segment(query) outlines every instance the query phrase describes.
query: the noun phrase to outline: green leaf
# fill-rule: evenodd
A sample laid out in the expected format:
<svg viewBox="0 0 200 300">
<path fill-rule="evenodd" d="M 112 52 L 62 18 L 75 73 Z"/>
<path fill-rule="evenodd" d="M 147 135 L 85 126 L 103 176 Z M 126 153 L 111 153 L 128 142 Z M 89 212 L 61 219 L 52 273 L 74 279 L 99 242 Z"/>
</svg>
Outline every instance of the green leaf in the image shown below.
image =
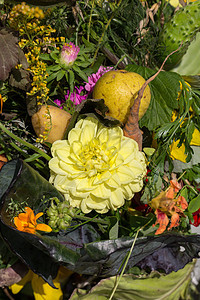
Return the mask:
<svg viewBox="0 0 200 300">
<path fill-rule="evenodd" d="M 51 72 L 59 71 L 61 68 L 61 66 L 57 64 L 58 65 L 53 65 L 48 67 L 47 70 L 47 72 L 53 73 Z"/>
<path fill-rule="evenodd" d="M 189 202 L 188 210 L 192 213 L 196 212 L 200 207 L 200 193 L 198 196 L 191 200 L 190 204 Z"/>
<path fill-rule="evenodd" d="M 187 202 L 188 200 L 188 192 L 187 188 L 183 188 L 180 193 L 180 195 L 184 197 Z"/>
<path fill-rule="evenodd" d="M 140 126 L 143 127 L 143 126 L 147 127 L 150 131 L 155 130 L 155 128 L 171 121 L 171 116 L 173 110 L 178 108 L 178 101 L 176 101 L 178 94 L 180 90 L 180 83 L 181 79 L 180 75 L 172 72 L 166 72 L 162 71 L 152 82 L 150 82 L 149 86 L 151 90 L 151 101 L 148 110 L 140 121 Z M 147 80 L 149 78 L 156 72 L 148 68 L 143 67 L 135 65 L 127 65 L 126 70 L 131 72 L 135 72 L 139 74 Z"/>
<path fill-rule="evenodd" d="M 5 81 L 8 77 L 11 70 L 17 65 L 19 58 L 19 48 L 17 44 L 18 42 L 18 38 L 4 28 L 0 30 L 0 50 L 1 48 L 0 55 L 0 80 Z"/>
<path fill-rule="evenodd" d="M 74 86 L 74 78 L 75 80 L 74 72 L 71 70 L 68 71 L 69 77 L 68 75 L 70 90 L 70 92 L 73 92 Z"/>
<path fill-rule="evenodd" d="M 51 59 L 50 54 L 45 53 L 41 53 L 40 56 L 41 59 L 44 60 L 51 61 Z"/>
<path fill-rule="evenodd" d="M 199 65 L 200 57 L 200 50 L 199 52 L 200 44 L 200 33 L 198 33 L 197 32 L 196 37 L 190 44 L 186 53 L 182 58 L 181 63 L 175 68 L 172 70 L 182 75 L 196 75 L 200 73 L 200 63 Z"/>
<path fill-rule="evenodd" d="M 109 231 L 109 239 L 116 239 L 118 238 L 119 228 L 119 223 L 116 217 L 112 217 L 109 219 L 111 223 L 111 229 Z"/>
<path fill-rule="evenodd" d="M 57 52 L 53 51 L 50 53 L 50 57 L 55 60 L 59 59 L 58 58 L 58 55 L 56 53 L 58 52 L 56 51 Z"/>
<path fill-rule="evenodd" d="M 77 74 L 77 75 L 85 81 L 89 80 L 88 79 L 86 75 L 78 66 L 74 64 L 72 68 L 73 68 L 73 69 Z"/>
<path fill-rule="evenodd" d="M 28 158 L 24 159 L 24 161 L 28 163 L 29 162 L 35 161 L 37 159 L 41 157 L 42 156 L 38 153 L 34 153 L 34 154 L 29 156 Z"/>
<path fill-rule="evenodd" d="M 186 299 L 185 297 L 187 290 L 189 284 L 191 280 L 191 273 L 194 267 L 194 263 L 185 266 L 185 268 L 177 272 L 173 272 L 167 276 L 161 275 L 158 273 L 154 273 L 147 277 L 138 278 L 130 275 L 124 275 L 121 279 L 112 300 L 116 300 L 120 299 L 127 300 L 169 300 L 173 300 Z M 116 277 L 112 277 L 110 278 L 101 280 L 88 294 L 86 291 L 80 289 L 76 289 L 73 294 L 70 300 L 91 300 L 95 299 L 102 300 L 107 300 L 111 295 L 112 290 L 116 283 Z"/>
<path fill-rule="evenodd" d="M 66 71 L 65 71 L 61 69 L 57 74 L 57 78 L 56 76 L 57 81 L 60 81 L 65 75 Z"/>
<path fill-rule="evenodd" d="M 55 79 L 57 75 L 59 72 L 53 72 L 55 73 L 50 73 L 52 74 L 47 77 L 47 82 L 49 82 Z"/>
</svg>

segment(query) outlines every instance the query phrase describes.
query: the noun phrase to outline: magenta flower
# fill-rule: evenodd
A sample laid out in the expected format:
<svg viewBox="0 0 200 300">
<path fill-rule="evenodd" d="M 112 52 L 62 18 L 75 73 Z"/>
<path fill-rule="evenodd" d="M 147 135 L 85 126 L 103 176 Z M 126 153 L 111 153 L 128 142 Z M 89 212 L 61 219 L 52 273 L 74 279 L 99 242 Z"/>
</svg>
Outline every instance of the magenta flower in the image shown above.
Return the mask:
<svg viewBox="0 0 200 300">
<path fill-rule="evenodd" d="M 88 95 L 87 94 L 83 95 L 80 95 L 81 93 L 84 89 L 83 85 L 82 87 L 81 85 L 80 88 L 77 88 L 75 85 L 75 90 L 71 93 L 70 98 L 71 101 L 76 105 L 80 104 L 82 101 L 86 99 Z M 70 92 L 69 91 L 68 89 L 66 96 L 65 94 L 65 100 L 67 101 L 69 97 Z"/>
<path fill-rule="evenodd" d="M 79 89 L 76 85 L 74 91 L 70 94 L 70 91 L 68 90 L 66 95 L 65 96 L 65 100 L 62 99 L 62 100 L 57 99 L 53 101 L 62 109 L 63 109 L 62 103 L 63 105 L 68 99 L 70 100 L 76 105 L 80 104 L 81 102 L 87 98 L 88 94 L 82 95 L 81 94 L 84 89 L 83 85 L 82 87 L 81 85 Z M 70 97 L 68 96 L 70 95 Z"/>
<path fill-rule="evenodd" d="M 53 103 L 56 103 L 62 110 L 63 108 L 62 104 L 66 103 L 65 102 L 65 100 L 61 100 L 57 99 L 53 101 L 55 102 Z"/>
<path fill-rule="evenodd" d="M 88 83 L 86 83 L 85 88 L 88 92 L 89 93 L 87 94 L 92 93 L 92 92 L 96 83 L 100 77 L 101 77 L 106 73 L 111 70 L 113 70 L 113 67 L 106 67 L 100 66 L 100 67 L 97 72 L 98 73 L 93 73 L 92 75 L 88 77 Z"/>
<path fill-rule="evenodd" d="M 75 46 L 72 42 L 71 42 L 64 45 L 61 51 L 60 59 L 60 63 L 65 67 L 69 67 L 73 65 L 74 61 L 75 61 L 80 50 L 80 48 Z"/>
</svg>

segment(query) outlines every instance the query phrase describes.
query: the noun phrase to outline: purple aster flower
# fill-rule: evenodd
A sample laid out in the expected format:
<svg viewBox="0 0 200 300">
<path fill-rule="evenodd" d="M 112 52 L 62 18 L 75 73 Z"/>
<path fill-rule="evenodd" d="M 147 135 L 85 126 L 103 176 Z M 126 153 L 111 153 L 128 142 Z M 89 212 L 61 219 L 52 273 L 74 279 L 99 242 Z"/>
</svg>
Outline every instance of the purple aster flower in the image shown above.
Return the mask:
<svg viewBox="0 0 200 300">
<path fill-rule="evenodd" d="M 65 44 L 62 49 L 61 52 L 60 58 L 60 62 L 63 66 L 68 67 L 72 66 L 77 57 L 78 54 L 80 50 L 80 48 L 75 46 L 72 42 Z"/>
<path fill-rule="evenodd" d="M 86 83 L 85 88 L 88 92 L 89 93 L 87 94 L 92 93 L 92 92 L 96 83 L 100 77 L 101 77 L 106 73 L 111 70 L 113 70 L 113 67 L 106 67 L 100 66 L 100 67 L 97 72 L 98 73 L 93 73 L 92 75 L 88 77 L 88 83 Z"/>
</svg>

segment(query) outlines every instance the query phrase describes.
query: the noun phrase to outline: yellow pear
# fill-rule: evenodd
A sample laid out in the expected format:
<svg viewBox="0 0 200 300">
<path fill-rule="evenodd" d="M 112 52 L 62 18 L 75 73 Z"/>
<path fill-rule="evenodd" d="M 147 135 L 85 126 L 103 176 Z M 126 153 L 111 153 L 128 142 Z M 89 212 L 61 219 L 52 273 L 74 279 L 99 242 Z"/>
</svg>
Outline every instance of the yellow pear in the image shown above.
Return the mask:
<svg viewBox="0 0 200 300">
<path fill-rule="evenodd" d="M 33 115 L 31 119 L 33 127 L 37 136 L 44 139 L 46 142 L 53 143 L 54 141 L 62 139 L 71 118 L 71 115 L 67 112 L 57 107 L 49 105 L 42 105 L 39 111 Z"/>
<path fill-rule="evenodd" d="M 134 102 L 137 96 L 140 89 L 145 82 L 145 79 L 140 75 L 134 72 L 129 72 L 125 70 L 111 70 L 103 75 L 97 82 L 94 88 L 93 93 L 93 99 L 104 99 L 105 103 L 109 109 L 107 115 L 117 119 L 124 124 L 126 122 L 130 109 Z M 139 110 L 139 120 L 144 115 L 149 106 L 151 98 L 151 94 L 149 86 L 147 86 L 144 91 Z"/>
</svg>

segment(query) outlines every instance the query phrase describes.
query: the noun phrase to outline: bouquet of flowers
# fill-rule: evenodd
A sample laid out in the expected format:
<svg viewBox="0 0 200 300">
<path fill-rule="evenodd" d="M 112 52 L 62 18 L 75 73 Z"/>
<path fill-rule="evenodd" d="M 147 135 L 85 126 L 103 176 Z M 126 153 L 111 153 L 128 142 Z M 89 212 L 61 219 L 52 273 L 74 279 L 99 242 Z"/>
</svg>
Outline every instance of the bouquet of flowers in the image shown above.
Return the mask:
<svg viewBox="0 0 200 300">
<path fill-rule="evenodd" d="M 192 288 L 191 275 L 200 251 L 200 236 L 191 232 L 191 225 L 198 227 L 200 223 L 200 206 L 199 183 L 200 166 L 199 155 L 200 135 L 199 120 L 200 98 L 200 81 L 196 64 L 193 73 L 182 74 L 185 62 L 194 57 L 186 52 L 192 38 L 196 36 L 199 25 L 193 22 L 200 4 L 198 0 L 181 8 L 172 2 L 158 3 L 141 2 L 137 0 L 115 1 L 69 1 L 64 4 L 46 0 L 13 5 L 8 1 L 1 5 L 0 54 L 0 97 L 1 103 L 0 126 L 0 223 L 1 244 L 0 249 L 0 285 L 2 289 L 2 299 L 12 298 L 16 293 L 24 299 L 117 299 L 161 299 L 186 299 Z M 184 29 L 183 19 L 188 10 L 191 14 L 191 28 Z M 176 30 L 178 25 L 181 29 L 178 40 Z M 173 31 L 171 40 L 167 38 L 173 26 Z M 165 18 L 162 25 L 160 21 L 162 14 Z M 132 19 L 133 7 L 137 12 Z"/>
</svg>

